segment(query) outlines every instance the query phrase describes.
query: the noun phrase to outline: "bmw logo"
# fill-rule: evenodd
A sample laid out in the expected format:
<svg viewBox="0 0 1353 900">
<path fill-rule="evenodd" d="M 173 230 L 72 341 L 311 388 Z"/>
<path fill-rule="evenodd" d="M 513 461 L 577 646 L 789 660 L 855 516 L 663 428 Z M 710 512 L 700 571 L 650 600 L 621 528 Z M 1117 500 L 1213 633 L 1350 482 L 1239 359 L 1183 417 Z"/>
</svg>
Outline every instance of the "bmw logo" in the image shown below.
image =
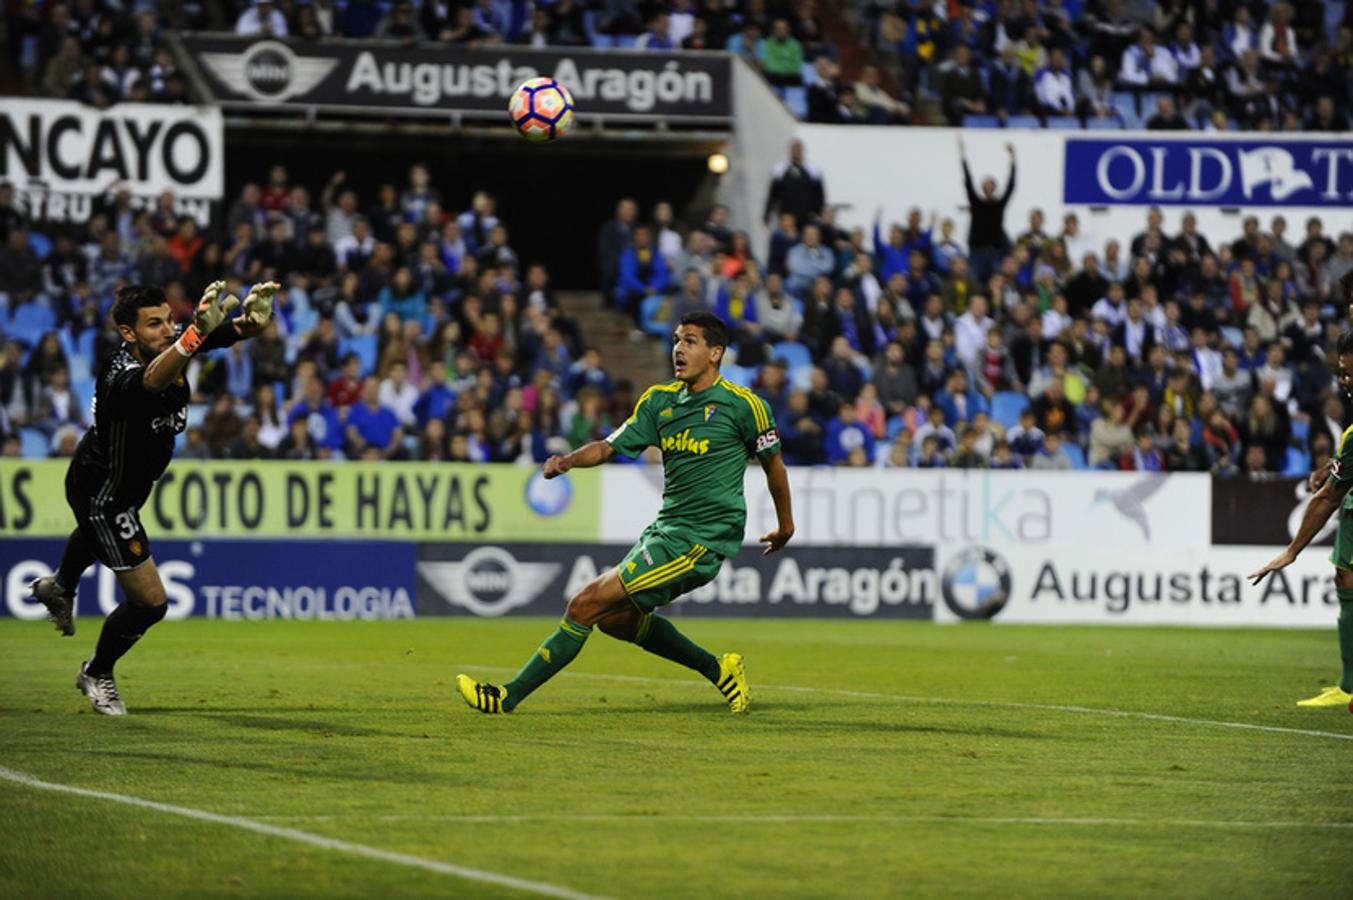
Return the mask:
<svg viewBox="0 0 1353 900">
<path fill-rule="evenodd" d="M 539 470 L 527 481 L 525 498 L 530 509 L 538 515 L 548 517 L 560 515 L 568 509 L 571 504 L 573 493 L 571 481 L 567 475 L 547 480 Z"/>
<path fill-rule="evenodd" d="M 950 558 L 941 575 L 941 593 L 946 606 L 958 617 L 968 620 L 991 619 L 997 615 L 1009 599 L 1012 585 L 1010 567 L 1003 557 L 984 547 L 971 547 Z"/>
</svg>

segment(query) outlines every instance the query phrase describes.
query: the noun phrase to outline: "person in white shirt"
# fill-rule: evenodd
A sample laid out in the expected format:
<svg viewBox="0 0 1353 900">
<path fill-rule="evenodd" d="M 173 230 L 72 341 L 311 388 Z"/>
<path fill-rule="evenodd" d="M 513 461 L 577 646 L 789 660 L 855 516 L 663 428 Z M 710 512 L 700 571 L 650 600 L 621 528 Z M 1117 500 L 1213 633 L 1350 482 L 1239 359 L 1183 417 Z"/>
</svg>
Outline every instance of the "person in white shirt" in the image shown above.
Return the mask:
<svg viewBox="0 0 1353 900">
<path fill-rule="evenodd" d="M 1176 28 L 1174 42 L 1171 48 L 1171 52 L 1174 56 L 1180 80 L 1186 80 L 1192 71 L 1201 65 L 1201 50 L 1193 38 L 1192 25 L 1186 21 L 1181 21 Z"/>
<path fill-rule="evenodd" d="M 1098 255 L 1099 248 L 1098 243 L 1094 236 L 1086 233 L 1081 229 L 1077 215 L 1069 212 L 1065 214 L 1063 231 L 1061 238 L 1069 260 L 1083 260 L 1087 253 Z"/>
<path fill-rule="evenodd" d="M 1043 313 L 1041 318 L 1043 335 L 1046 340 L 1054 340 L 1071 325 L 1072 319 L 1068 312 L 1068 303 L 1066 297 L 1059 293 L 1054 295 L 1049 308 Z"/>
<path fill-rule="evenodd" d="M 1149 29 L 1143 28 L 1138 43 L 1130 46 L 1123 53 L 1119 76 L 1120 83 L 1131 88 L 1144 88 L 1159 84 L 1172 85 L 1178 82 L 1178 67 L 1174 56 L 1156 46 L 1154 33 Z"/>
<path fill-rule="evenodd" d="M 1126 305 L 1124 299 L 1124 289 L 1121 283 L 1111 283 L 1106 297 L 1102 298 L 1094 304 L 1091 310 L 1091 318 L 1105 321 L 1111 329 L 1116 328 L 1124 319 L 1126 315 Z"/>
<path fill-rule="evenodd" d="M 1284 345 L 1276 340 L 1267 348 L 1265 364 L 1255 371 L 1255 383 L 1261 385 L 1268 381 L 1273 382 L 1274 388 L 1272 396 L 1277 403 L 1286 404 L 1292 393 L 1294 378 L 1293 372 L 1286 364 L 1286 351 Z"/>
<path fill-rule="evenodd" d="M 971 297 L 967 311 L 956 319 L 954 325 L 956 354 L 964 366 L 970 366 L 981 351 L 985 342 L 987 332 L 994 326 L 994 322 L 987 314 L 987 298 L 977 293 Z"/>
<path fill-rule="evenodd" d="M 1074 115 L 1076 100 L 1070 70 L 1066 64 L 1063 52 L 1058 48 L 1054 48 L 1050 54 L 1048 67 L 1037 74 L 1035 81 L 1035 93 L 1039 104 L 1045 114 L 1068 116 Z"/>
<path fill-rule="evenodd" d="M 257 0 L 257 2 L 241 14 L 237 20 L 235 30 L 236 35 L 252 36 L 262 34 L 283 38 L 288 37 L 288 29 L 285 17 L 271 0 Z"/>
<path fill-rule="evenodd" d="M 1265 22 L 1259 33 L 1258 47 L 1260 54 L 1266 62 L 1294 65 L 1299 60 L 1296 34 L 1291 25 L 1294 10 L 1287 2 L 1279 2 L 1274 5 L 1271 11 L 1269 20 Z"/>
<path fill-rule="evenodd" d="M 390 366 L 387 378 L 381 382 L 379 390 L 379 403 L 393 410 L 403 426 L 410 427 L 417 425 L 414 409 L 419 397 L 419 390 L 407 380 L 407 366 L 402 362 L 393 362 Z"/>
<path fill-rule="evenodd" d="M 675 0 L 672 10 L 668 15 L 668 25 L 669 35 L 673 44 L 678 47 L 694 31 L 694 16 L 691 11 L 691 5 L 690 0 Z"/>
</svg>

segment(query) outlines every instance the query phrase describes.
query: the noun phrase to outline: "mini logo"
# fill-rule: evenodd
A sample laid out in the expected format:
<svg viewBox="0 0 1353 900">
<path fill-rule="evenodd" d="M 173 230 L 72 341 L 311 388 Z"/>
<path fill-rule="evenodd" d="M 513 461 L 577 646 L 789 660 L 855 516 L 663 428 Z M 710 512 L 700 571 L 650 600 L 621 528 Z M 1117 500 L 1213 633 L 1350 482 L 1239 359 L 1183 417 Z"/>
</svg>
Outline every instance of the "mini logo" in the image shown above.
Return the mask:
<svg viewBox="0 0 1353 900">
<path fill-rule="evenodd" d="M 706 405 L 704 408 L 704 419 L 706 423 L 717 413 L 717 405 Z"/>
<path fill-rule="evenodd" d="M 280 102 L 310 92 L 337 66 L 338 60 L 297 56 L 287 44 L 270 39 L 252 44 L 244 53 L 202 53 L 202 60 L 214 75 L 232 91 L 260 102 Z"/>
<path fill-rule="evenodd" d="M 526 500 L 530 509 L 538 515 L 545 517 L 551 517 L 563 514 L 571 505 L 573 490 L 571 481 L 567 475 L 546 480 L 541 471 L 537 470 L 528 480 L 526 487 Z"/>
<path fill-rule="evenodd" d="M 1009 599 L 1012 583 L 1009 565 L 1001 556 L 984 547 L 970 547 L 949 560 L 941 575 L 941 593 L 946 606 L 958 617 L 969 620 L 991 619 L 1000 612 Z"/>
<path fill-rule="evenodd" d="M 479 616 L 495 617 L 532 603 L 559 573 L 563 566 L 556 563 L 531 563 L 518 561 L 507 551 L 495 546 L 481 546 L 468 553 L 461 562 L 419 562 L 417 568 L 420 575 L 448 604 L 465 609 Z"/>
<path fill-rule="evenodd" d="M 673 409 L 669 407 L 662 410 L 659 414 L 659 418 L 671 418 L 673 413 Z"/>
</svg>

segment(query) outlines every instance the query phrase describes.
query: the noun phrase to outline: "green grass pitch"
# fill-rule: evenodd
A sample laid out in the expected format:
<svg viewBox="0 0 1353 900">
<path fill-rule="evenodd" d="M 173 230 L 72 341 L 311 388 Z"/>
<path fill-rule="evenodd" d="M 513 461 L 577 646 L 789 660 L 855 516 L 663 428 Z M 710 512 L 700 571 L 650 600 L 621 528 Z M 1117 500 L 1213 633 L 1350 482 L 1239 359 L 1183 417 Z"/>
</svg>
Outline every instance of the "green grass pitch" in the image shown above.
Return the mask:
<svg viewBox="0 0 1353 900">
<path fill-rule="evenodd" d="M 121 664 L 119 679 L 131 716 L 98 718 L 73 686 L 74 671 L 97 635 L 98 621 L 84 618 L 76 639 L 62 639 L 45 623 L 0 622 L 0 766 L 49 782 L 162 802 L 600 896 L 1350 896 L 1353 884 L 1347 850 L 1353 835 L 1353 717 L 1345 710 L 1304 711 L 1292 706 L 1338 671 L 1334 633 L 960 626 L 880 622 L 680 621 L 689 634 L 712 650 L 744 652 L 756 701 L 750 717 L 732 717 L 713 688 L 685 670 L 597 634 L 573 666 L 509 717 L 485 717 L 467 710 L 451 690 L 458 669 L 501 681 L 553 627 L 549 620 L 425 620 L 391 623 L 165 622 Z M 0 780 L 0 896 L 525 896 L 513 888 L 179 816 Z"/>
</svg>

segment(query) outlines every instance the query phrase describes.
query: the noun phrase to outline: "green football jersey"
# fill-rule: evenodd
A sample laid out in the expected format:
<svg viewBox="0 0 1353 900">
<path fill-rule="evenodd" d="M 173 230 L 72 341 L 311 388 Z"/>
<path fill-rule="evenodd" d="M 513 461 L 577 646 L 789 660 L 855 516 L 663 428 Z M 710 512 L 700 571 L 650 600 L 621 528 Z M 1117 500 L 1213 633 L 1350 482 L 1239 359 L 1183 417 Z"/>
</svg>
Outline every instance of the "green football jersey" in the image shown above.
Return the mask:
<svg viewBox="0 0 1353 900">
<path fill-rule="evenodd" d="M 1343 433 L 1333 459 L 1330 476 L 1337 484 L 1342 485 L 1353 479 L 1353 426 L 1349 426 Z M 1348 511 L 1353 510 L 1353 490 L 1344 497 L 1343 507 L 1345 516 L 1351 515 Z"/>
<path fill-rule="evenodd" d="M 679 381 L 651 386 L 638 400 L 633 414 L 605 439 L 620 454 L 635 458 L 651 445 L 662 450 L 664 473 L 663 504 L 656 523 L 687 536 L 725 558 L 736 553 L 742 543 L 746 521 L 744 477 L 749 457 L 765 458 L 780 452 L 779 436 L 768 404 L 748 390 L 720 378 L 714 385 L 695 394 L 683 383 Z"/>
</svg>

